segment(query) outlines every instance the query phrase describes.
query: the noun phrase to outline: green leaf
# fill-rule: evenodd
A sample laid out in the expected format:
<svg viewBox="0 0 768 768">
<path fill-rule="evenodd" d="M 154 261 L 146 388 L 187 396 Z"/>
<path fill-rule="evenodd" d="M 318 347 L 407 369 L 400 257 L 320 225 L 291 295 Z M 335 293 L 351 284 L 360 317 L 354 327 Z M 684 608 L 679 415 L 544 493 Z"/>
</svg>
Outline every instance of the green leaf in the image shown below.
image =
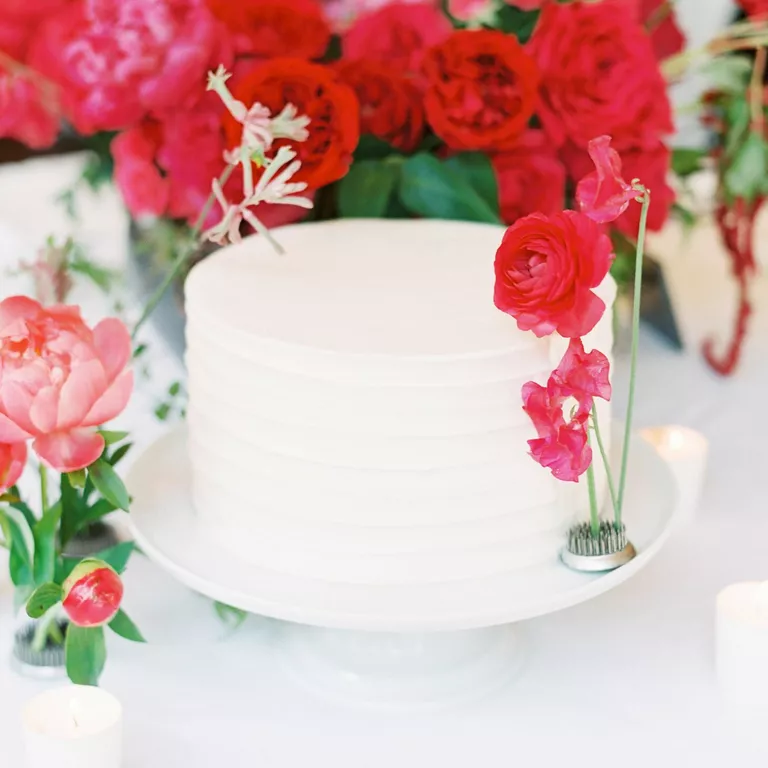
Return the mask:
<svg viewBox="0 0 768 768">
<path fill-rule="evenodd" d="M 399 154 L 398 150 L 391 145 L 379 138 L 369 134 L 365 134 L 360 137 L 358 145 L 354 153 L 354 162 L 352 168 L 358 163 L 363 160 L 370 160 L 383 159 L 395 154 Z"/>
<path fill-rule="evenodd" d="M 119 462 L 129 451 L 132 447 L 134 443 L 125 443 L 116 449 L 113 454 L 109 457 L 108 462 L 112 467 L 116 466 Z"/>
<path fill-rule="evenodd" d="M 707 150 L 696 148 L 675 148 L 672 153 L 672 170 L 678 176 L 683 178 L 692 174 L 700 170 L 702 166 L 702 162 L 708 155 Z"/>
<path fill-rule="evenodd" d="M 22 513 L 25 518 L 31 530 L 34 526 L 37 519 L 32 510 L 21 499 L 21 495 L 18 487 L 15 485 L 8 489 L 8 494 L 18 499 L 10 502 L 10 506 Z"/>
<path fill-rule="evenodd" d="M 91 555 L 89 557 L 103 561 L 109 565 L 120 575 L 124 572 L 131 555 L 136 548 L 134 542 L 121 542 L 121 543 L 109 548 L 102 550 Z M 56 581 L 63 582 L 70 574 L 75 567 L 81 562 L 82 558 L 75 558 L 65 557 L 61 559 L 61 566 L 56 575 Z"/>
<path fill-rule="evenodd" d="M 345 177 L 338 184 L 338 205 L 340 216 L 345 217 L 381 218 L 386 211 L 389 201 L 398 182 L 400 173 L 399 163 L 377 160 L 364 160 L 355 163 Z"/>
<path fill-rule="evenodd" d="M 57 552 L 57 532 L 62 513 L 63 498 L 47 510 L 41 519 L 36 525 L 33 532 L 35 544 L 34 563 L 34 573 L 35 583 L 39 585 L 52 581 L 54 577 Z"/>
<path fill-rule="evenodd" d="M 168 394 L 172 397 L 178 396 L 181 390 L 181 384 L 179 381 L 175 381 L 169 386 L 168 390 Z"/>
<path fill-rule="evenodd" d="M 106 445 L 110 445 L 122 441 L 130 434 L 126 431 L 119 431 L 101 430 L 100 433 L 105 441 Z"/>
<path fill-rule="evenodd" d="M 425 153 L 420 153 L 408 159 L 403 163 L 399 195 L 401 200 L 407 209 L 413 213 L 429 218 L 442 219 L 455 219 L 491 223 L 501 223 L 497 214 L 475 190 L 467 180 L 433 156 Z"/>
<path fill-rule="evenodd" d="M 247 612 L 224 603 L 214 601 L 214 608 L 219 619 L 233 631 L 240 627 L 247 617 Z"/>
<path fill-rule="evenodd" d="M 106 499 L 98 499 L 93 505 L 85 509 L 83 513 L 78 518 L 76 527 L 72 535 L 75 535 L 81 531 L 99 520 L 106 515 L 114 511 L 116 507 Z"/>
<path fill-rule="evenodd" d="M 171 405 L 168 403 L 161 403 L 155 408 L 154 412 L 157 419 L 161 421 L 166 421 L 170 413 Z"/>
<path fill-rule="evenodd" d="M 88 474 L 94 485 L 101 495 L 116 506 L 116 507 L 125 511 L 129 511 L 130 499 L 127 491 L 122 481 L 111 465 L 102 459 L 99 459 L 88 468 Z"/>
<path fill-rule="evenodd" d="M 742 56 L 718 56 L 713 58 L 701 67 L 702 77 L 706 79 L 711 90 L 721 92 L 742 94 L 746 91 L 751 75 L 753 65 L 750 58 Z"/>
<path fill-rule="evenodd" d="M 146 641 L 142 634 L 125 612 L 121 608 L 108 625 L 115 633 L 126 639 L 134 642 L 145 643 Z"/>
<path fill-rule="evenodd" d="M 103 627 L 93 627 L 87 628 L 69 624 L 67 628 L 65 646 L 67 675 L 72 682 L 79 685 L 97 686 L 106 661 L 106 648 Z"/>
<path fill-rule="evenodd" d="M 465 179 L 485 202 L 492 211 L 499 215 L 499 200 L 497 180 L 489 156 L 479 152 L 464 152 L 450 157 L 444 162 L 445 166 L 456 172 L 460 176 Z"/>
<path fill-rule="evenodd" d="M 34 535 L 24 515 L 16 509 L 10 507 L 0 511 L 0 528 L 2 529 L 4 538 L 10 545 L 9 562 L 9 570 L 12 582 L 16 586 L 34 585 Z"/>
<path fill-rule="evenodd" d="M 61 523 L 60 530 L 60 543 L 62 547 L 66 545 L 78 530 L 80 518 L 85 508 L 85 500 L 73 483 L 71 473 L 61 475 L 60 480 Z"/>
<path fill-rule="evenodd" d="M 493 27 L 507 33 L 515 35 L 521 43 L 527 42 L 531 36 L 538 20 L 539 15 L 539 11 L 525 11 L 510 5 L 502 4 L 497 13 Z"/>
<path fill-rule="evenodd" d="M 763 138 L 758 134 L 750 132 L 746 140 L 735 154 L 731 163 L 724 173 L 723 180 L 727 192 L 735 198 L 742 198 L 750 202 L 756 198 L 765 188 L 768 171 L 768 159 L 767 146 Z"/>
<path fill-rule="evenodd" d="M 52 582 L 47 582 L 37 587 L 28 600 L 26 606 L 26 611 L 28 616 L 34 619 L 40 618 L 52 607 L 62 600 L 62 590 L 61 586 Z"/>
<path fill-rule="evenodd" d="M 80 489 L 84 488 L 86 480 L 86 471 L 83 469 L 67 473 L 67 477 L 72 488 Z"/>
<path fill-rule="evenodd" d="M 740 96 L 732 98 L 726 106 L 725 113 L 727 127 L 724 150 L 727 157 L 731 157 L 736 152 L 749 129 L 750 121 L 750 107 L 745 97 L 742 93 Z"/>
<path fill-rule="evenodd" d="M 5 503 L 13 503 L 21 501 L 19 497 L 9 492 L 4 493 L 0 494 L 0 502 Z"/>
</svg>

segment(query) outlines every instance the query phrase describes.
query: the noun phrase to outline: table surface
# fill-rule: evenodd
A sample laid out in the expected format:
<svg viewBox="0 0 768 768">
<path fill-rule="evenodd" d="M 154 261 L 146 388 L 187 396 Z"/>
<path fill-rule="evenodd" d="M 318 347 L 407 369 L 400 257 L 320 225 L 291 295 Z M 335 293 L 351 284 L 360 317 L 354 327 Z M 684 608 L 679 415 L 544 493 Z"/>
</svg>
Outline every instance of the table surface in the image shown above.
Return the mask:
<svg viewBox="0 0 768 768">
<path fill-rule="evenodd" d="M 768 536 L 768 516 L 764 476 L 768 414 L 764 405 L 768 382 L 768 281 L 761 279 L 756 287 L 757 312 L 743 364 L 734 378 L 721 380 L 707 370 L 696 352 L 702 336 L 712 330 L 726 331 L 733 300 L 726 267 L 710 226 L 702 225 L 684 239 L 672 228 L 652 244 L 662 258 L 688 346 L 687 353 L 676 353 L 646 330 L 641 338 L 637 426 L 676 423 L 699 429 L 711 442 L 711 453 L 702 502 L 694 524 L 676 535 L 651 565 L 619 588 L 586 604 L 523 624 L 529 657 L 520 676 L 498 694 L 479 702 L 430 713 L 375 713 L 331 703 L 298 687 L 278 662 L 276 623 L 252 617 L 234 634 L 220 625 L 209 602 L 185 589 L 145 559 L 136 557 L 128 570 L 126 606 L 151 642 L 140 647 L 110 636 L 108 667 L 102 681 L 125 705 L 125 768 L 261 765 L 294 768 L 312 763 L 335 768 L 401 766 L 484 766 L 593 765 L 596 760 L 615 759 L 626 765 L 759 766 L 765 730 L 752 736 L 727 724 L 721 715 L 713 674 L 714 598 L 719 589 L 735 581 L 768 579 L 764 542 Z M 92 256 L 116 267 L 124 262 L 125 222 L 113 195 L 85 201 L 83 221 L 71 223 L 49 199 L 76 171 L 77 157 L 6 167 L 0 173 L 0 266 L 4 269 L 32 256 L 36 243 L 48 232 L 72 232 L 90 247 Z M 21 766 L 20 707 L 27 698 L 50 685 L 18 676 L 11 668 L 12 593 L 4 563 L 0 565 L 0 767 Z M 160 339 L 149 333 L 151 376 L 142 378 L 125 421 L 144 446 L 167 428 L 152 416 L 153 405 L 181 370 Z M 74 296 L 93 316 L 104 311 L 104 299 L 84 286 Z M 616 374 L 616 404 L 621 410 L 627 370 L 620 362 Z M 22 278 L 3 279 L 2 294 L 28 289 Z M 42 201 L 36 216 L 29 211 L 32 194 Z"/>
</svg>

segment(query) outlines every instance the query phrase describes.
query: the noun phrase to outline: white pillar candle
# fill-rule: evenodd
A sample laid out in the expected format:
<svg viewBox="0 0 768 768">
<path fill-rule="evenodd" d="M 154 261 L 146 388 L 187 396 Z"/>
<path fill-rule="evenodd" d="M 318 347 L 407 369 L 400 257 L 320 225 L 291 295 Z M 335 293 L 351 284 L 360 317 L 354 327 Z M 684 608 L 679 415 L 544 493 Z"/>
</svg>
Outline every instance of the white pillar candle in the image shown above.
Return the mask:
<svg viewBox="0 0 768 768">
<path fill-rule="evenodd" d="M 708 441 L 702 434 L 692 429 L 680 426 L 662 426 L 642 430 L 641 435 L 651 443 L 658 453 L 668 464 L 676 480 L 678 491 L 678 513 L 679 525 L 686 525 L 692 521 L 698 508 L 706 469 L 708 450 Z"/>
<path fill-rule="evenodd" d="M 27 764 L 27 768 L 119 768 L 121 760 L 122 720 L 122 706 L 116 698 L 99 687 L 73 686 L 50 690 L 39 695 L 28 702 L 24 708 L 22 716 Z"/>
<path fill-rule="evenodd" d="M 765 718 L 768 714 L 768 582 L 746 582 L 732 585 L 722 590 L 717 598 L 716 641 L 716 662 L 718 683 L 727 712 L 738 719 Z"/>
</svg>

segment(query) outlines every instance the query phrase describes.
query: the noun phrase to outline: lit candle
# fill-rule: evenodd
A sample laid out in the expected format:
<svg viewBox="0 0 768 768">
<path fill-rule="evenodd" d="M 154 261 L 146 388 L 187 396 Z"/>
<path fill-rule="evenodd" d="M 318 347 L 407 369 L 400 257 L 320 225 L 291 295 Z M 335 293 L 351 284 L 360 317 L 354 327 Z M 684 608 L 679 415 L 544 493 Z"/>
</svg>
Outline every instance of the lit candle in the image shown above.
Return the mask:
<svg viewBox="0 0 768 768">
<path fill-rule="evenodd" d="M 702 434 L 692 429 L 680 426 L 662 426 L 642 430 L 641 435 L 651 443 L 658 453 L 668 464 L 676 480 L 678 491 L 678 514 L 679 526 L 691 522 L 698 508 L 702 489 L 708 454 L 708 442 Z"/>
<path fill-rule="evenodd" d="M 717 598 L 716 643 L 716 660 L 718 681 L 723 700 L 729 714 L 741 719 L 756 716 L 762 719 L 768 716 L 768 582 L 746 582 L 732 585 L 722 590 Z"/>
<path fill-rule="evenodd" d="M 84 686 L 70 686 L 44 692 L 28 702 L 23 711 L 22 716 L 27 764 L 29 768 L 119 768 L 121 760 L 122 720 L 122 706 L 115 697 L 99 688 Z"/>
</svg>

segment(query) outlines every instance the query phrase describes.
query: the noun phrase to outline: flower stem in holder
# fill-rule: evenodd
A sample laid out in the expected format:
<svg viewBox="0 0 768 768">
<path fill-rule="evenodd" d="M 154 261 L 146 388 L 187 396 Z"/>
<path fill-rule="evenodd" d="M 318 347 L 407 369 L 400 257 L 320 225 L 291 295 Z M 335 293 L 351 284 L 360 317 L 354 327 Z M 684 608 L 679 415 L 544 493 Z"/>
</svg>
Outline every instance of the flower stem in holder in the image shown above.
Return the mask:
<svg viewBox="0 0 768 768">
<path fill-rule="evenodd" d="M 594 461 L 591 461 L 587 469 L 586 473 L 589 496 L 590 510 L 590 523 L 592 538 L 598 538 L 600 530 L 600 524 L 597 497 L 594 468 Z M 588 431 L 588 442 L 591 442 L 589 435 Z"/>
<path fill-rule="evenodd" d="M 600 429 L 596 403 L 592 411 L 592 425 L 598 447 L 606 473 L 607 481 L 613 509 L 616 526 L 620 525 L 621 519 L 615 485 L 613 481 L 613 476 Z"/>
<path fill-rule="evenodd" d="M 631 433 L 636 383 L 636 372 L 639 335 L 640 308 L 642 288 L 642 271 L 648 212 L 651 199 L 651 191 L 639 184 L 634 187 L 640 193 L 638 199 L 642 206 L 636 252 L 634 283 L 632 331 L 629 388 L 623 443 L 618 496 L 618 506 L 616 524 L 621 525 Z"/>
</svg>

